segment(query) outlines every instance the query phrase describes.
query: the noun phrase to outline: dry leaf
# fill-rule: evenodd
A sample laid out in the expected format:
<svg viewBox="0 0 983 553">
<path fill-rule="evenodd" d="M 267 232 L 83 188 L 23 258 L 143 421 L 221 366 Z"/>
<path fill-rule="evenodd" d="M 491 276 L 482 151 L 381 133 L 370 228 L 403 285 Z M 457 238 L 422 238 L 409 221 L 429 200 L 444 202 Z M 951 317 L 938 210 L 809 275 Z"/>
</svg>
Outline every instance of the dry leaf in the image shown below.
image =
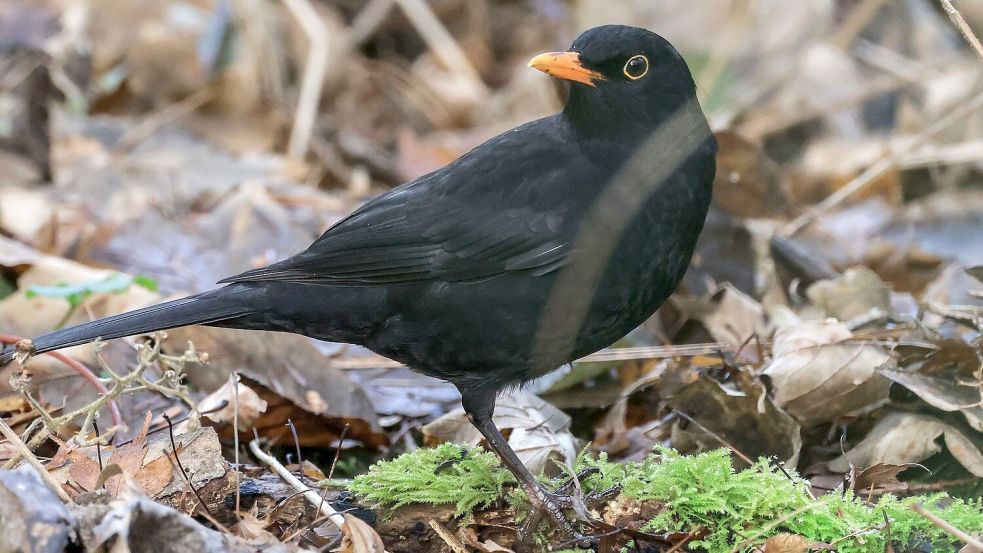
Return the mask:
<svg viewBox="0 0 983 553">
<path fill-rule="evenodd" d="M 385 547 L 380 536 L 365 522 L 349 514 L 344 514 L 345 524 L 343 528 L 343 538 L 341 546 L 337 551 L 340 553 L 385 553 Z"/>
<path fill-rule="evenodd" d="M 232 423 L 237 410 L 239 428 L 247 428 L 267 410 L 268 404 L 251 388 L 240 381 L 234 389 L 231 380 L 227 380 L 223 386 L 210 394 L 199 402 L 197 409 L 204 416 L 218 423 Z"/>
<path fill-rule="evenodd" d="M 946 446 L 955 458 L 968 470 L 976 476 L 983 477 L 983 455 L 964 434 L 954 427 L 934 417 L 919 414 L 894 412 L 879 421 L 863 440 L 845 454 L 828 463 L 831 471 L 847 473 L 851 466 L 873 466 L 879 464 L 892 464 L 899 465 L 919 462 L 939 452 L 943 448 L 935 441 L 940 437 L 944 437 Z"/>
<path fill-rule="evenodd" d="M 677 298 L 676 303 L 680 310 L 690 317 L 699 320 L 710 333 L 716 341 L 739 347 L 747 343 L 753 335 L 767 335 L 764 310 L 760 303 L 728 283 L 724 283 L 706 297 L 691 299 Z"/>
<path fill-rule="evenodd" d="M 569 430 L 570 418 L 557 408 L 531 393 L 521 392 L 500 396 L 497 401 L 493 420 L 502 432 L 512 431 L 508 435 L 508 442 L 526 466 L 535 473 L 545 470 L 549 473 L 556 470 L 551 460 L 557 460 L 570 465 L 578 452 L 574 439 Z M 463 443 L 476 445 L 482 441 L 481 435 L 468 420 L 462 408 L 458 408 L 423 427 L 425 442 L 430 445 L 446 442 Z"/>
<path fill-rule="evenodd" d="M 754 397 L 724 386 L 704 376 L 665 398 L 671 407 L 690 416 L 717 437 L 709 436 L 700 428 L 690 424 L 684 435 L 678 426 L 687 424 L 682 421 L 673 428 L 673 445 L 678 448 L 687 442 L 695 442 L 707 448 L 733 447 L 753 461 L 761 457 L 776 457 L 790 466 L 796 466 L 802 444 L 799 424 L 788 414 L 776 406 L 766 397 Z M 723 439 L 727 444 L 719 443 Z"/>
<path fill-rule="evenodd" d="M 146 445 L 147 434 L 153 416 L 151 411 L 147 411 L 142 428 L 136 437 L 128 443 L 117 448 L 113 453 L 109 461 L 110 464 L 117 464 L 122 471 L 135 476 L 142 468 L 144 458 L 147 452 Z M 106 481 L 106 489 L 112 497 L 117 496 L 121 480 L 118 476 Z"/>
<path fill-rule="evenodd" d="M 776 217 L 790 214 L 791 208 L 785 184 L 782 182 L 779 167 L 768 157 L 760 146 L 731 131 L 721 131 L 714 133 L 719 145 L 717 156 L 717 169 L 713 189 L 713 199 L 715 204 L 726 212 L 744 218 L 753 218 Z"/>
<path fill-rule="evenodd" d="M 867 412 L 887 402 L 890 381 L 877 373 L 879 369 L 890 368 L 895 365 L 894 359 L 881 347 L 868 344 L 847 342 L 853 335 L 846 327 L 835 321 L 798 323 L 779 330 L 774 337 L 773 360 L 763 374 L 770 379 L 775 403 L 790 413 L 805 427 L 835 420 L 842 417 Z"/>
<path fill-rule="evenodd" d="M 906 388 L 931 406 L 946 412 L 960 411 L 971 426 L 977 430 L 983 432 L 983 406 L 979 387 L 962 385 L 958 380 L 958 375 L 945 374 L 947 375 L 924 374 L 920 372 L 884 369 L 880 371 L 883 376 Z"/>
<path fill-rule="evenodd" d="M 817 281 L 808 288 L 806 293 L 811 303 L 823 309 L 827 316 L 843 321 L 848 321 L 867 314 L 874 310 L 889 314 L 891 310 L 890 289 L 877 274 L 864 266 L 849 268 L 844 274 L 834 279 Z"/>
<path fill-rule="evenodd" d="M 226 384 L 233 369 L 240 374 L 242 384 L 253 390 L 266 405 L 266 410 L 249 425 L 240 425 L 240 432 L 251 432 L 254 427 L 261 436 L 277 443 L 291 444 L 294 440 L 291 430 L 285 423 L 292 419 L 301 447 L 326 447 L 338 440 L 345 426 L 349 424 L 348 438 L 360 441 L 370 447 L 379 447 L 387 443 L 388 438 L 378 425 L 378 417 L 363 389 L 340 370 L 332 366 L 332 361 L 316 349 L 308 338 L 293 334 L 235 330 L 205 327 L 191 327 L 169 331 L 170 343 L 179 344 L 193 341 L 197 349 L 210 353 L 208 370 L 191 372 L 189 377 L 202 389 L 219 388 Z M 223 438 L 231 437 L 231 425 L 215 427 Z"/>
<path fill-rule="evenodd" d="M 145 464 L 134 476 L 137 483 L 144 492 L 150 497 L 155 497 L 166 488 L 171 483 L 174 478 L 175 465 L 170 456 L 166 455 L 162 455 L 156 459 Z M 182 452 L 183 448 L 180 443 L 176 452 L 179 456 Z"/>
<path fill-rule="evenodd" d="M 781 533 L 768 538 L 764 545 L 763 553 L 808 553 L 812 548 L 812 542 L 801 536 L 793 534 Z"/>
<path fill-rule="evenodd" d="M 851 479 L 851 486 L 853 490 L 858 491 L 873 490 L 879 492 L 886 492 L 890 493 L 907 490 L 909 485 L 898 480 L 897 475 L 908 469 L 921 466 L 913 463 L 899 464 L 880 463 L 858 471 Z"/>
</svg>

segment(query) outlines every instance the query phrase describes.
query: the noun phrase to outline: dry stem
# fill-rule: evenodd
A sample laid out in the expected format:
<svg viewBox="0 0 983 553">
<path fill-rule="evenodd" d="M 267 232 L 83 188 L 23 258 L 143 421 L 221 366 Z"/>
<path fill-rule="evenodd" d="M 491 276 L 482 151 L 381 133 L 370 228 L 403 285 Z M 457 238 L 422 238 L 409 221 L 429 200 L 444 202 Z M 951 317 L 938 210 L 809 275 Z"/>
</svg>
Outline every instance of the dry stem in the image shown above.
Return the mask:
<svg viewBox="0 0 983 553">
<path fill-rule="evenodd" d="M 27 391 L 26 382 L 12 382 L 12 386 L 23 395 L 30 405 L 41 415 L 27 430 L 25 436 L 33 435 L 25 446 L 30 450 L 34 450 L 52 434 L 57 435 L 67 424 L 80 417 L 84 417 L 77 438 L 83 445 L 90 445 L 80 437 L 86 435 L 90 430 L 92 422 L 102 407 L 123 395 L 146 390 L 154 391 L 166 396 L 179 398 L 194 411 L 195 405 L 181 381 L 185 364 L 190 361 L 198 362 L 200 359 L 192 344 L 182 356 L 169 356 L 159 353 L 162 340 L 156 339 L 153 347 L 138 346 L 138 362 L 133 371 L 128 374 L 120 376 L 113 371 L 97 352 L 96 356 L 101 368 L 108 374 L 113 382 L 113 387 L 91 403 L 59 417 L 54 417 Z M 159 362 L 165 374 L 158 380 L 150 380 L 144 374 L 146 369 Z M 8 469 L 14 466 L 21 456 L 16 454 L 3 467 Z M 117 431 L 119 427 L 112 427 L 106 434 Z M 34 433 L 39 423 L 42 427 L 38 432 Z M 99 440 L 103 437 L 95 436 L 94 441 Z"/>
<path fill-rule="evenodd" d="M 18 449 L 20 455 L 31 465 L 36 469 L 43 480 L 47 483 L 63 502 L 70 504 L 74 502 L 65 491 L 51 476 L 48 472 L 15 432 L 0 418 L 0 433 Z"/>
<path fill-rule="evenodd" d="M 319 509 L 336 526 L 343 531 L 346 524 L 345 518 L 332 507 L 314 490 L 308 487 L 289 471 L 277 460 L 273 456 L 266 453 L 260 447 L 258 439 L 253 439 L 249 445 L 251 451 L 257 459 L 266 464 L 283 479 L 297 490 L 310 503 Z"/>
</svg>

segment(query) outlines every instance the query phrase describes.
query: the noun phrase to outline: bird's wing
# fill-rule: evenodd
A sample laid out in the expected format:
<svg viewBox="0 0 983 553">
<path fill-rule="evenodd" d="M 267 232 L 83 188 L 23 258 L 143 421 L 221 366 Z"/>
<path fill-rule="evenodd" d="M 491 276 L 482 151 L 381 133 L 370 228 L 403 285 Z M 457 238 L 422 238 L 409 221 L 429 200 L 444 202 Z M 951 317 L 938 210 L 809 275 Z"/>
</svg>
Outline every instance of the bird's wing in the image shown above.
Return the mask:
<svg viewBox="0 0 983 553">
<path fill-rule="evenodd" d="M 556 187 L 563 186 L 563 173 L 572 168 L 568 165 L 544 168 L 535 155 L 525 164 L 529 152 L 517 152 L 507 143 L 496 148 L 493 141 L 481 147 L 493 155 L 489 157 L 477 150 L 444 169 L 402 186 L 370 202 L 327 231 L 304 252 L 267 267 L 243 273 L 222 282 L 281 281 L 344 285 L 371 285 L 428 281 L 470 281 L 486 279 L 512 271 L 527 271 L 540 276 L 563 266 L 570 249 L 570 212 L 556 205 Z"/>
</svg>

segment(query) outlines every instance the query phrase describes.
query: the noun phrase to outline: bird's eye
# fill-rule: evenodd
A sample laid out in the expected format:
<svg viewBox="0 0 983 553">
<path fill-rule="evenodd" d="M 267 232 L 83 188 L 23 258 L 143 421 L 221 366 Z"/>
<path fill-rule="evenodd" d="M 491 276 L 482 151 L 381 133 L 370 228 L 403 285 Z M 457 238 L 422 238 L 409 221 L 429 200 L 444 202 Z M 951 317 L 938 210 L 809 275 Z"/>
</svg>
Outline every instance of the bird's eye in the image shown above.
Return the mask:
<svg viewBox="0 0 983 553">
<path fill-rule="evenodd" d="M 643 55 L 635 55 L 627 61 L 623 69 L 624 75 L 633 81 L 641 78 L 647 74 L 649 67 L 648 59 Z"/>
</svg>

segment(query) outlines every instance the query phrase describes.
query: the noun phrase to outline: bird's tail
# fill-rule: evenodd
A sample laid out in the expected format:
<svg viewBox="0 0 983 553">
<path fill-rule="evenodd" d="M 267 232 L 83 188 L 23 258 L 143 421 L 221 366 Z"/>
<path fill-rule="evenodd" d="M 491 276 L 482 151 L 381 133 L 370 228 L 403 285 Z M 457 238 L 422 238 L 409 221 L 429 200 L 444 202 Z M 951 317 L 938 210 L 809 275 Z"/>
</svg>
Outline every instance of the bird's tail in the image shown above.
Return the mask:
<svg viewBox="0 0 983 553">
<path fill-rule="evenodd" d="M 255 311 L 246 297 L 255 290 L 239 285 L 231 285 L 201 294 L 167 302 L 111 316 L 52 332 L 33 339 L 30 354 L 41 353 L 86 343 L 101 339 L 105 340 L 146 333 L 194 324 L 211 324 L 248 315 Z M 10 362 L 18 349 L 14 346 L 7 346 L 0 355 L 0 368 Z"/>
</svg>

